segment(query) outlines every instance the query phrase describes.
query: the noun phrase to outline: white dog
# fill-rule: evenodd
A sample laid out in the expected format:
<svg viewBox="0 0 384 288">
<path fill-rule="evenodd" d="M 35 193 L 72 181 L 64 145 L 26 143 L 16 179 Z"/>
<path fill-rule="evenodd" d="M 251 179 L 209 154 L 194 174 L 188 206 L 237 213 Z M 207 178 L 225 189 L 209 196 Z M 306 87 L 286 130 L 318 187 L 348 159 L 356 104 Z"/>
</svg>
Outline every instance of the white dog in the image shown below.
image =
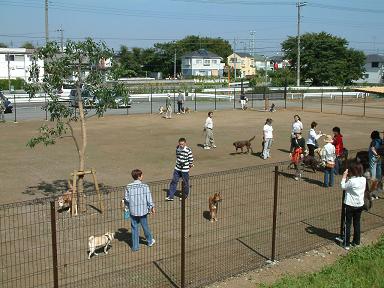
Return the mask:
<svg viewBox="0 0 384 288">
<path fill-rule="evenodd" d="M 104 247 L 104 253 L 107 254 L 108 254 L 108 250 L 107 252 L 108 247 L 114 238 L 114 233 L 108 232 L 101 236 L 90 236 L 88 240 L 89 254 L 88 258 L 89 260 L 92 254 L 98 255 L 95 251 L 97 248 Z"/>
</svg>

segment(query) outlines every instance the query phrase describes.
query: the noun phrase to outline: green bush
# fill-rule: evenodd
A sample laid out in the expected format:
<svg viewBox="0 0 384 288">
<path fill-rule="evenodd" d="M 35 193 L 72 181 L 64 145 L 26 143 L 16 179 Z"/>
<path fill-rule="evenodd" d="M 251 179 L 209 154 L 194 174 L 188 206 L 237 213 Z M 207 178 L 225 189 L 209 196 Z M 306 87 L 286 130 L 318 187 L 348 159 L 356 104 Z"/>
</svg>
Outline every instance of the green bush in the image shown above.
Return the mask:
<svg viewBox="0 0 384 288">
<path fill-rule="evenodd" d="M 19 78 L 15 79 L 11 79 L 11 86 L 15 87 L 14 88 L 14 90 L 23 90 L 24 88 L 25 82 L 23 79 Z M 9 84 L 8 79 L 0 79 L 0 90 L 7 91 L 9 88 Z"/>
</svg>

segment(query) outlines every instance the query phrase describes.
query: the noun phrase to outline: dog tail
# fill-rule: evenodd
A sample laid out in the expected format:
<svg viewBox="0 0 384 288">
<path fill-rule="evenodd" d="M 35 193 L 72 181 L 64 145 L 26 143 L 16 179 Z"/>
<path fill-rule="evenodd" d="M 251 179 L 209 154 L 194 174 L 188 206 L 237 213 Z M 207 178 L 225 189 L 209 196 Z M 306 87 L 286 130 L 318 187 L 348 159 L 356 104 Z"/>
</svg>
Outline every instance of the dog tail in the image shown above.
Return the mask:
<svg viewBox="0 0 384 288">
<path fill-rule="evenodd" d="M 250 140 L 249 138 L 249 142 L 250 142 L 255 139 L 255 136 L 253 136 Z"/>
</svg>

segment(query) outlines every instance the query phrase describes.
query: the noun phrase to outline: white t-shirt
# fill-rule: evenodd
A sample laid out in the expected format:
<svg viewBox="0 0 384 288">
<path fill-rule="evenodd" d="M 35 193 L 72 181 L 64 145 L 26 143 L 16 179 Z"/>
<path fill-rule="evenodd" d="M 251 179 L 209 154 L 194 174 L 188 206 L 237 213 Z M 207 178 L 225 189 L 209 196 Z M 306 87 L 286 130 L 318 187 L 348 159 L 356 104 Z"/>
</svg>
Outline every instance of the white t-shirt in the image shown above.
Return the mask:
<svg viewBox="0 0 384 288">
<path fill-rule="evenodd" d="M 207 118 L 205 122 L 204 128 L 213 129 L 213 122 L 212 118 L 208 117 Z"/>
<path fill-rule="evenodd" d="M 336 155 L 335 152 L 335 147 L 332 143 L 328 143 L 323 147 L 322 156 L 322 160 L 325 162 L 335 162 Z"/>
<path fill-rule="evenodd" d="M 299 130 L 303 130 L 303 125 L 301 121 L 299 120 L 292 123 L 292 137 L 294 137 L 294 131 Z"/>
<path fill-rule="evenodd" d="M 307 143 L 306 141 L 306 144 L 310 144 L 315 146 L 316 145 L 316 141 L 322 136 L 321 134 L 317 134 L 315 130 L 312 127 L 309 131 Z"/>
<path fill-rule="evenodd" d="M 264 135 L 264 139 L 272 139 L 273 137 L 273 127 L 271 125 L 265 124 L 263 128 Z"/>
<path fill-rule="evenodd" d="M 352 177 L 347 181 L 342 179 L 341 184 L 341 188 L 346 191 L 346 193 L 344 203 L 347 205 L 355 207 L 362 207 L 364 204 L 364 196 L 366 185 L 366 178 L 364 177 Z"/>
</svg>

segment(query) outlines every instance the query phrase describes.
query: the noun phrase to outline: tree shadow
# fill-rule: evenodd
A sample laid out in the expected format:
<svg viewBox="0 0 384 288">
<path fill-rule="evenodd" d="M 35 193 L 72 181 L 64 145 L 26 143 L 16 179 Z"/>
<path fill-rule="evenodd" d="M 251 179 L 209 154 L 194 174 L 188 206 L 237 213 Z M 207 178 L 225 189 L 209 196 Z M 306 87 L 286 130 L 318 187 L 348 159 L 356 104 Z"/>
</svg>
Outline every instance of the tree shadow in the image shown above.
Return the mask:
<svg viewBox="0 0 384 288">
<path fill-rule="evenodd" d="M 51 183 L 43 181 L 39 183 L 39 184 L 35 186 L 31 186 L 27 187 L 25 191 L 22 192 L 22 194 L 31 195 L 55 196 L 62 194 L 68 190 L 68 180 L 62 179 L 58 179 L 60 180 L 55 180 Z M 84 183 L 84 195 L 90 195 L 95 194 L 95 187 L 93 182 L 85 180 Z M 103 194 L 108 194 L 110 189 L 112 189 L 112 186 L 109 186 L 102 183 L 98 183 L 100 192 Z"/>
</svg>

